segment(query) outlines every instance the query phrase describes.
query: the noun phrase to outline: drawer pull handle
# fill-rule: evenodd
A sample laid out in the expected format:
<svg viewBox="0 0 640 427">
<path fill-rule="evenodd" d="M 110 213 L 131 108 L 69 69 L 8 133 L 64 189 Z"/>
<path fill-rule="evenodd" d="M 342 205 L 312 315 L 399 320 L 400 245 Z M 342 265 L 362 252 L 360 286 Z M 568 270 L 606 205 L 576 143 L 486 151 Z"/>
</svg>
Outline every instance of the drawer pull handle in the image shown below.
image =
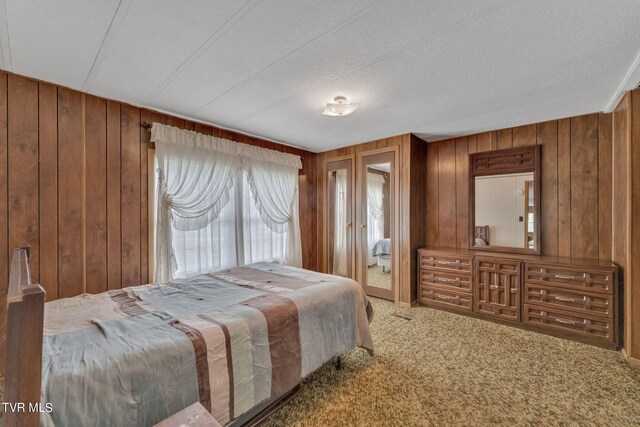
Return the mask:
<svg viewBox="0 0 640 427">
<path fill-rule="evenodd" d="M 444 278 L 438 277 L 437 280 L 441 282 L 450 283 L 456 283 L 460 282 L 460 279 L 458 278 L 454 279 Z"/>
<path fill-rule="evenodd" d="M 447 300 L 458 300 L 461 298 L 458 296 L 454 296 L 456 297 L 450 296 L 441 295 L 437 294 L 439 295 L 435 295 L 439 298 Z"/>
<path fill-rule="evenodd" d="M 452 262 L 454 261 L 446 261 L 436 260 L 435 262 L 436 264 L 447 265 L 456 265 L 461 263 L 458 261 Z"/>
<path fill-rule="evenodd" d="M 574 325 L 578 324 L 586 324 L 586 321 L 578 322 L 557 318 L 551 318 L 555 321 L 559 323 Z"/>
<path fill-rule="evenodd" d="M 555 278 L 559 279 L 563 279 L 574 280 L 579 279 L 578 277 L 570 275 L 556 274 L 555 273 Z M 582 277 L 580 278 L 586 278 L 586 273 L 583 273 Z"/>
<path fill-rule="evenodd" d="M 577 302 L 578 300 L 574 299 L 576 298 L 571 298 L 558 296 L 554 296 L 554 299 L 559 301 L 572 302 Z M 586 297 L 583 297 L 578 301 L 586 301 Z"/>
<path fill-rule="evenodd" d="M 499 289 L 498 290 L 504 289 L 504 287 L 503 286 L 495 285 L 490 285 L 489 288 L 493 290 Z"/>
</svg>

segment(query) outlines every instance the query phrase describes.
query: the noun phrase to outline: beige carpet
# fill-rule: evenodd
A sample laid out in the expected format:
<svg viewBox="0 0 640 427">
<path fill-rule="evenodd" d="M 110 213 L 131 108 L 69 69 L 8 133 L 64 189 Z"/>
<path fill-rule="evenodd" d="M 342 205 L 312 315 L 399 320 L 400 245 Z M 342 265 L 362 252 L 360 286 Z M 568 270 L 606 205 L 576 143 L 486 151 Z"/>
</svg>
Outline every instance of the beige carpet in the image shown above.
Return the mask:
<svg viewBox="0 0 640 427">
<path fill-rule="evenodd" d="M 391 289 L 391 274 L 389 269 L 384 269 L 387 271 L 383 271 L 383 267 L 378 265 L 368 266 L 367 277 L 367 282 L 369 286 L 373 286 L 386 289 Z"/>
<path fill-rule="evenodd" d="M 631 367 L 623 361 L 619 353 L 479 320 L 422 307 L 407 309 L 395 307 L 391 302 L 374 299 L 375 317 L 372 324 L 376 353 L 372 360 L 362 349 L 355 350 L 345 357 L 342 371 L 336 371 L 332 364 L 326 365 L 304 381 L 302 393 L 262 425 L 268 426 L 346 426 L 351 425 L 402 426 L 640 426 L 640 368 Z M 393 314 L 412 318 L 406 320 Z"/>
</svg>

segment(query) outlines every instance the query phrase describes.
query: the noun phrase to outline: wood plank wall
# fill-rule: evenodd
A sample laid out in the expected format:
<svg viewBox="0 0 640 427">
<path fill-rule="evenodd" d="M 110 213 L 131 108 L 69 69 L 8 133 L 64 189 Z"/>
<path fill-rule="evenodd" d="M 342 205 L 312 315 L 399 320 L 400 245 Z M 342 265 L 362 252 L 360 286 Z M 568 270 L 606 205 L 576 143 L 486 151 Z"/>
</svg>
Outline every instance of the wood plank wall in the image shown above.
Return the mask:
<svg viewBox="0 0 640 427">
<path fill-rule="evenodd" d="M 542 145 L 541 188 L 541 213 L 542 255 L 608 260 L 612 260 L 612 114 L 601 113 L 568 118 L 478 134 L 464 137 L 429 143 L 427 157 L 427 202 L 426 221 L 428 230 L 427 241 L 429 246 L 468 248 L 469 243 L 468 226 L 468 154 L 478 152 L 538 144 Z"/>
<path fill-rule="evenodd" d="M 613 260 L 622 267 L 624 279 L 624 351 L 624 355 L 630 363 L 640 365 L 640 268 L 640 223 L 637 219 L 640 215 L 640 88 L 626 94 L 613 113 L 613 243 Z"/>
<path fill-rule="evenodd" d="M 188 121 L 0 71 L 0 361 L 3 354 L 9 255 L 11 249 L 24 244 L 31 244 L 31 270 L 34 283 L 41 283 L 47 293 L 47 300 L 73 296 L 86 291 L 92 293 L 148 282 L 148 180 L 147 145 L 150 135 L 141 126 L 141 122 L 160 122 L 232 140 L 302 156 L 304 165 L 300 175 L 300 226 L 305 230 L 302 246 L 305 267 L 315 269 L 317 263 L 315 247 L 316 212 L 316 154 L 233 132 Z"/>
</svg>

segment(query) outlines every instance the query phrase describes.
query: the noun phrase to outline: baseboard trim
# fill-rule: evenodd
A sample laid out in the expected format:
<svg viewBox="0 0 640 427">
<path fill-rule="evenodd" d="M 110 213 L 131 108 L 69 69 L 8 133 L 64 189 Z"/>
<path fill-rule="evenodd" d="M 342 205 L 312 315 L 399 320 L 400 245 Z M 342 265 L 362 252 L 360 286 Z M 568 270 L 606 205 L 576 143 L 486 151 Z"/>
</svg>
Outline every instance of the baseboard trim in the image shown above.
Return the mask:
<svg viewBox="0 0 640 427">
<path fill-rule="evenodd" d="M 638 359 L 634 357 L 629 356 L 626 351 L 627 350 L 623 348 L 621 351 L 621 353 L 624 359 L 631 365 L 636 366 L 640 366 L 640 359 Z"/>
</svg>

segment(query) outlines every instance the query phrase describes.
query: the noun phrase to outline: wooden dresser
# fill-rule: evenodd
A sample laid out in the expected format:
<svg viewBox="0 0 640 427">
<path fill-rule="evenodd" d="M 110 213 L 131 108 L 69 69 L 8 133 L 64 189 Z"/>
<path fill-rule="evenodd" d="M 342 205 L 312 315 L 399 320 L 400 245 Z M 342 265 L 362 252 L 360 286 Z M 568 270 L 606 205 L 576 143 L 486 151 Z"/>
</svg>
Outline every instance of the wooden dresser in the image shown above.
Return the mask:
<svg viewBox="0 0 640 427">
<path fill-rule="evenodd" d="M 613 263 L 575 259 L 476 251 L 460 249 L 426 248 L 418 250 L 418 297 L 421 304 L 435 308 L 443 309 L 538 331 L 607 348 L 615 349 L 619 347 L 620 301 L 618 286 L 618 269 Z"/>
</svg>

